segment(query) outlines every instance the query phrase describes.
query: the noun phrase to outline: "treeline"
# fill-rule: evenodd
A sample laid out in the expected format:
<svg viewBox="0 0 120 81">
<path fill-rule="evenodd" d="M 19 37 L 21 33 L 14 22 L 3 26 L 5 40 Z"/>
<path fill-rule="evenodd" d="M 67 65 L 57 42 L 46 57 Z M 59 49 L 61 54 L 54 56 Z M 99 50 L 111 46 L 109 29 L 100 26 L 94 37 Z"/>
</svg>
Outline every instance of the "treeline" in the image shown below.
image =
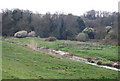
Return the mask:
<svg viewBox="0 0 120 81">
<path fill-rule="evenodd" d="M 104 39 L 106 35 L 106 32 L 105 27 L 107 26 L 111 26 L 114 31 L 113 34 L 117 36 L 118 36 L 118 21 L 119 23 L 118 18 L 119 13 L 118 12 L 114 12 L 100 11 L 91 10 L 89 11 L 88 11 L 84 14 L 83 14 L 82 18 L 84 19 L 86 27 L 91 27 L 95 29 L 96 29 L 96 38 L 94 39 Z M 113 38 L 117 40 L 117 37 Z"/>
<path fill-rule="evenodd" d="M 118 14 L 120 13 L 116 12 L 112 12 L 102 11 L 100 11 L 91 10 L 89 11 L 84 14 L 83 13 L 83 17 L 84 19 L 85 17 L 86 25 L 94 28 L 98 27 L 111 26 L 114 28 L 117 27 L 118 23 Z"/>
<path fill-rule="evenodd" d="M 118 21 L 118 12 L 112 12 L 112 13 L 104 11 L 103 12 L 99 11 L 91 10 L 87 12 L 81 16 L 75 16 L 71 14 L 66 14 L 68 15 L 57 13 L 52 14 L 48 13 L 44 14 L 34 13 L 28 10 L 22 10 L 18 9 L 10 10 L 7 9 L 2 11 L 2 35 L 5 36 L 12 36 L 18 31 L 25 30 L 29 32 L 31 31 L 35 31 L 37 35 L 43 38 L 50 37 L 48 36 L 53 36 L 59 39 L 65 39 L 74 40 L 79 33 L 83 31 L 86 27 L 90 27 L 95 29 L 96 33 L 94 34 L 96 34 L 94 38 L 95 39 L 104 39 L 106 34 L 105 26 L 112 26 L 115 31 L 113 32 L 116 36 L 117 35 L 118 25 L 117 27 Z M 116 37 L 115 39 L 117 39 Z"/>
<path fill-rule="evenodd" d="M 3 28 L 2 33 L 3 31 L 2 35 L 5 36 L 13 36 L 15 32 L 22 30 L 25 30 L 29 32 L 30 31 L 35 31 L 37 34 L 37 36 L 43 37 L 47 38 L 45 37 L 53 36 L 57 37 L 59 39 L 73 39 L 75 36 L 76 35 L 80 32 L 85 28 L 85 24 L 81 17 L 77 16 L 73 16 L 72 14 L 68 14 L 68 15 L 56 13 L 54 14 L 47 13 L 43 15 L 44 14 L 34 13 L 30 12 L 32 11 L 27 10 L 23 10 L 17 9 L 13 10 L 9 10 L 5 9 L 7 10 L 3 10 L 2 15 L 3 13 L 2 22 L 3 20 L 2 26 Z"/>
</svg>

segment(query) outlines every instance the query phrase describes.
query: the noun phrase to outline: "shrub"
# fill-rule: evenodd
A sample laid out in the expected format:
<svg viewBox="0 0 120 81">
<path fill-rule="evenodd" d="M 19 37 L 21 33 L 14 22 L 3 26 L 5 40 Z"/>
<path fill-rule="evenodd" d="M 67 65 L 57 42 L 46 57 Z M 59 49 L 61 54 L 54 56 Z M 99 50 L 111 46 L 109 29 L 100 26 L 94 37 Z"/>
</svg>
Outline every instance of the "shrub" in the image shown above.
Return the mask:
<svg viewBox="0 0 120 81">
<path fill-rule="evenodd" d="M 46 38 L 45 41 L 54 41 L 58 39 L 55 37 L 51 37 L 53 36 Z"/>
<path fill-rule="evenodd" d="M 110 26 L 106 26 L 105 29 L 107 33 L 113 28 Z"/>
<path fill-rule="evenodd" d="M 88 35 L 85 33 L 79 33 L 76 38 L 78 41 L 87 41 L 88 39 Z"/>
<path fill-rule="evenodd" d="M 90 39 L 94 39 L 95 33 L 95 32 L 94 28 L 88 27 L 86 28 L 81 32 L 88 34 L 88 35 Z"/>
<path fill-rule="evenodd" d="M 28 33 L 28 36 L 31 37 L 35 37 L 36 35 L 34 31 L 32 31 Z"/>
<path fill-rule="evenodd" d="M 115 29 L 114 31 L 113 29 L 109 31 L 105 37 L 105 38 L 102 43 L 108 45 L 118 45 L 118 35 L 116 31 L 115 33 Z"/>
<path fill-rule="evenodd" d="M 86 28 L 81 32 L 89 34 L 90 33 L 94 33 L 95 29 L 94 31 L 94 28 L 88 27 Z"/>
<path fill-rule="evenodd" d="M 27 37 L 28 33 L 27 35 L 27 31 L 23 30 L 24 31 L 19 31 L 14 34 L 14 36 L 18 38 L 22 38 Z"/>
<path fill-rule="evenodd" d="M 117 39 L 117 34 L 114 30 L 110 30 L 106 36 L 105 37 L 106 41 L 108 39 Z"/>
</svg>

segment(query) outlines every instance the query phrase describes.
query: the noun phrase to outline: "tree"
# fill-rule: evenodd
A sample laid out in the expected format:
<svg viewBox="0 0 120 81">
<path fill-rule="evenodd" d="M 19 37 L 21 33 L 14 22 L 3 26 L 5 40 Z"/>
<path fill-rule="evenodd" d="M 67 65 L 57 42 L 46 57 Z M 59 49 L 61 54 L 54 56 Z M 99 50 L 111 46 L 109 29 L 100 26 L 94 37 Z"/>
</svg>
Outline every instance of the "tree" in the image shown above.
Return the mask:
<svg viewBox="0 0 120 81">
<path fill-rule="evenodd" d="M 71 14 L 65 15 L 66 14 L 61 14 L 57 13 L 53 14 L 48 13 L 44 14 L 34 13 L 28 10 L 23 10 L 17 9 L 11 10 L 5 9 L 7 10 L 3 10 L 2 15 L 3 13 L 3 31 L 2 35 L 5 36 L 14 36 L 14 33 L 19 31 L 24 30 L 29 32 L 31 31 L 35 31 L 36 35 L 41 37 L 44 38 L 51 36 L 53 36 L 59 39 L 72 39 L 70 40 L 74 39 L 77 34 L 85 28 L 85 24 L 83 20 L 80 16 L 75 16 Z"/>
<path fill-rule="evenodd" d="M 81 30 L 81 31 L 85 28 L 85 24 L 82 18 L 80 17 L 78 17 L 77 20 L 79 27 Z"/>
</svg>

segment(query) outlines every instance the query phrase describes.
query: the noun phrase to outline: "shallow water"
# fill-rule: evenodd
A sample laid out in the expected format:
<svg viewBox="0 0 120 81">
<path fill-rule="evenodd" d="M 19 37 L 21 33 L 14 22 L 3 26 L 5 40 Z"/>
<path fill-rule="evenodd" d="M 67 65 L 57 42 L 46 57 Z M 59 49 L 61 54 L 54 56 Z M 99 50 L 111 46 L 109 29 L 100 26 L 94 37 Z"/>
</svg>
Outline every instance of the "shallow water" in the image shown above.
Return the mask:
<svg viewBox="0 0 120 81">
<path fill-rule="evenodd" d="M 114 68 L 114 67 L 104 66 L 104 65 L 98 65 L 96 63 L 91 63 L 87 61 L 87 59 L 84 59 L 85 58 L 77 57 L 77 56 L 72 56 L 72 57 L 69 57 L 69 59 L 86 63 L 87 64 L 94 65 L 94 66 L 102 67 L 113 70 L 120 71 L 120 69 Z M 56 50 L 53 51 L 55 53 L 61 55 L 61 56 L 64 56 L 66 54 L 66 52 L 63 52 L 63 51 L 56 51 Z M 68 54 L 68 53 L 67 53 Z"/>
<path fill-rule="evenodd" d="M 87 59 L 79 60 L 82 58 L 75 56 L 71 57 L 73 58 L 69 58 L 69 59 L 77 61 L 83 62 L 87 64 L 94 65 L 95 66 L 102 67 L 113 70 L 120 71 L 120 69 L 115 68 L 107 66 L 99 65 L 98 65 L 95 63 L 91 63 L 86 60 Z"/>
</svg>

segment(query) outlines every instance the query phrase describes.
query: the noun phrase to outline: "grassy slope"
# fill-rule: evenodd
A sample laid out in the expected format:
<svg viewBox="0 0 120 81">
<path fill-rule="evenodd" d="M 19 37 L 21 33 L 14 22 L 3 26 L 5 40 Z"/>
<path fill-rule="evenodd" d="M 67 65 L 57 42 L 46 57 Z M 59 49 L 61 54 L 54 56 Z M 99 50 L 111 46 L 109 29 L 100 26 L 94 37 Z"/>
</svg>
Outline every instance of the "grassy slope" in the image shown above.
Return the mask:
<svg viewBox="0 0 120 81">
<path fill-rule="evenodd" d="M 9 78 L 19 78 L 23 79 L 27 78 L 36 79 L 34 78 L 40 79 L 38 78 L 53 79 L 92 79 L 103 79 L 107 78 L 112 79 L 117 78 L 118 74 L 117 75 L 117 71 L 110 70 L 103 68 L 98 67 L 86 64 L 79 62 L 69 60 L 65 59 L 56 58 L 42 52 L 41 52 L 30 50 L 14 44 L 10 44 L 6 42 L 3 42 L 3 77 L 4 79 Z M 20 39 L 18 40 L 23 42 L 25 42 L 24 43 L 28 41 L 25 39 Z M 19 39 L 10 39 L 13 40 L 17 40 Z M 45 45 L 50 45 L 51 44 L 47 44 Z M 45 44 L 41 43 L 42 44 L 44 45 Z M 42 42 L 42 40 L 40 41 Z M 53 45 L 52 47 L 54 47 Z"/>
<path fill-rule="evenodd" d="M 92 43 L 92 44 L 90 43 L 73 41 L 69 41 L 59 40 L 52 42 L 48 42 L 43 40 L 45 39 L 34 38 L 24 38 L 20 40 L 15 38 L 10 39 L 12 38 L 8 39 L 11 40 L 13 40 L 18 41 L 24 43 L 30 43 L 30 40 L 32 39 L 36 41 L 34 42 L 38 42 L 36 43 L 40 46 L 48 47 L 52 49 L 56 49 L 68 52 L 74 55 L 86 58 L 90 57 L 94 59 L 100 59 L 113 60 L 117 60 L 118 58 L 118 48 L 117 46 L 103 45 L 96 44 Z"/>
</svg>

